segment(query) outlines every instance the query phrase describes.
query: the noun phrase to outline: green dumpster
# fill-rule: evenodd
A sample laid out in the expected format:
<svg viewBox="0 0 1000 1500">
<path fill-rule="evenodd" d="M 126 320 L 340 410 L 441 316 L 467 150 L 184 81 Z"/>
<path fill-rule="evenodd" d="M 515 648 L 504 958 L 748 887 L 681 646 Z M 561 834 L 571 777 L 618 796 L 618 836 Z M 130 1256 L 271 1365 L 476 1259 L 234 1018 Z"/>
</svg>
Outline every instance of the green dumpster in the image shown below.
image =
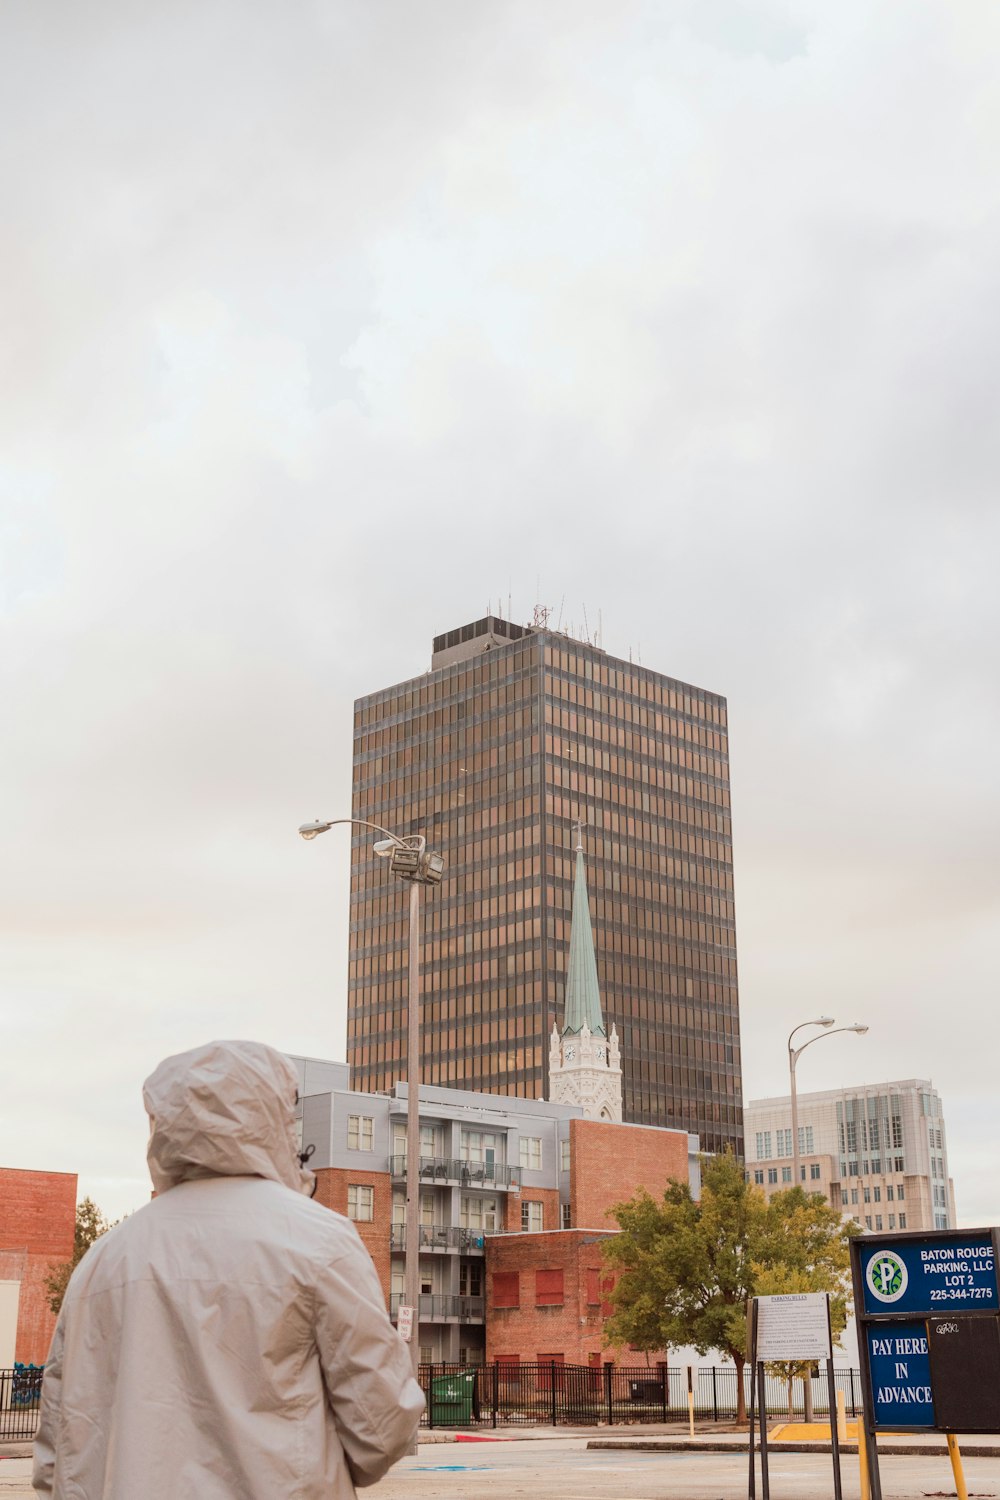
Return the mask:
<svg viewBox="0 0 1000 1500">
<path fill-rule="evenodd" d="M 473 1368 L 469 1370 L 434 1378 L 431 1383 L 431 1423 L 435 1426 L 463 1426 L 472 1422 L 474 1414 L 474 1400 L 476 1372 Z"/>
</svg>

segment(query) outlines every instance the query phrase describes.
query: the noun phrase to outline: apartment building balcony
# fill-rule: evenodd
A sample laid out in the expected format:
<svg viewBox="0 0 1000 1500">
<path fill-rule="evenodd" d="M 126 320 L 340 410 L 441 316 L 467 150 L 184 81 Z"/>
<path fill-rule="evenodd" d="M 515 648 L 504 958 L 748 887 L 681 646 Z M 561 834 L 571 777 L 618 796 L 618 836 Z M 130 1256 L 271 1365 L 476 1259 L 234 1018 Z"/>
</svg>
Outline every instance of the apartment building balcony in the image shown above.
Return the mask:
<svg viewBox="0 0 1000 1500">
<path fill-rule="evenodd" d="M 504 1190 L 517 1190 L 520 1186 L 520 1168 L 493 1163 L 473 1162 L 445 1157 L 421 1157 L 419 1173 L 421 1182 Z M 389 1170 L 393 1179 L 406 1179 L 406 1154 L 394 1154 L 389 1160 Z"/>
<path fill-rule="evenodd" d="M 451 1294 L 421 1294 L 419 1300 L 419 1321 L 426 1323 L 484 1323 L 485 1299 L 481 1296 L 466 1296 Z M 404 1294 L 394 1293 L 390 1299 L 390 1314 L 393 1319 L 397 1318 L 398 1309 L 405 1301 Z"/>
<path fill-rule="evenodd" d="M 473 1254 L 484 1254 L 484 1231 L 449 1225 L 420 1225 L 419 1242 L 421 1251 L 425 1250 L 448 1253 Z M 390 1246 L 392 1251 L 404 1251 L 406 1229 L 404 1224 L 392 1224 L 390 1232 Z"/>
</svg>

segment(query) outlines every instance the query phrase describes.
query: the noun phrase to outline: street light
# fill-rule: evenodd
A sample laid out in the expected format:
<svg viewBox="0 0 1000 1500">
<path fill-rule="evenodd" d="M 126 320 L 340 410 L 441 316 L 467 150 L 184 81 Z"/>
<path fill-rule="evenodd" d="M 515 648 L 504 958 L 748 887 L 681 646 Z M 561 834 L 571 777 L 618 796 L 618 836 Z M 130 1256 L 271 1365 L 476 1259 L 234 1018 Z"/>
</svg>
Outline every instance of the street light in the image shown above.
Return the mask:
<svg viewBox="0 0 1000 1500">
<path fill-rule="evenodd" d="M 340 824 L 369 828 L 385 836 L 372 845 L 376 856 L 389 859 L 390 871 L 410 883 L 408 935 L 409 959 L 407 998 L 407 1086 L 406 1213 L 404 1249 L 406 1303 L 413 1311 L 413 1326 L 410 1341 L 412 1367 L 416 1378 L 419 1365 L 419 1175 L 420 991 L 420 887 L 439 885 L 445 868 L 442 854 L 427 850 L 425 836 L 418 834 L 399 836 L 375 823 L 363 819 L 343 818 L 331 820 L 318 820 L 301 825 L 298 832 L 307 842 Z"/>
<path fill-rule="evenodd" d="M 793 1029 L 788 1038 L 789 1075 L 790 1079 L 793 1161 L 793 1185 L 798 1187 L 800 1180 L 800 1157 L 796 1079 L 796 1064 L 803 1051 L 815 1042 L 839 1032 L 851 1032 L 861 1035 L 870 1030 L 866 1024 L 856 1023 L 848 1026 L 836 1027 L 834 1018 L 824 1015 L 814 1020 L 801 1023 Z M 804 1417 L 807 1422 L 812 1420 L 812 1393 L 810 1380 L 803 1380 L 804 1396 Z M 793 1038 L 801 1030 L 812 1026 L 824 1028 L 819 1033 L 809 1038 L 797 1048 L 793 1048 Z"/>
<path fill-rule="evenodd" d="M 800 1154 L 798 1130 L 798 1114 L 796 1080 L 796 1064 L 801 1054 L 809 1045 L 828 1036 L 842 1032 L 852 1032 L 860 1035 L 868 1032 L 869 1028 L 866 1024 L 856 1023 L 848 1026 L 836 1027 L 834 1018 L 824 1016 L 814 1020 L 801 1023 L 793 1029 L 788 1038 L 788 1047 L 792 1126 L 793 1162 L 793 1184 L 798 1185 L 800 1178 Z M 809 1026 L 817 1026 L 826 1028 L 817 1035 L 811 1037 L 797 1048 L 793 1048 L 792 1041 L 797 1032 Z"/>
</svg>

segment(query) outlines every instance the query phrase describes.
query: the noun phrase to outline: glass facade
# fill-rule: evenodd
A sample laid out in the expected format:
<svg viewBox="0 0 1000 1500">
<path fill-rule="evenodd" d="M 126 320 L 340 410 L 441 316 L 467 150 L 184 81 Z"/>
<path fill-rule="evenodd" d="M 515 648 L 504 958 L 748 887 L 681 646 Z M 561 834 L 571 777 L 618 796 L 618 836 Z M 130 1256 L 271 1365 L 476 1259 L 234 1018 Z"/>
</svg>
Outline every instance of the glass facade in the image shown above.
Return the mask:
<svg viewBox="0 0 1000 1500">
<path fill-rule="evenodd" d="M 438 639 L 445 657 L 469 651 L 426 675 L 359 700 L 355 709 L 353 813 L 401 832 L 421 832 L 446 858 L 445 880 L 424 901 L 422 1041 L 424 1082 L 532 1097 L 546 1096 L 548 1034 L 562 1018 L 573 875 L 572 824 L 582 817 L 595 944 L 605 1021 L 617 1023 L 622 1046 L 625 1120 L 698 1131 L 705 1150 L 743 1149 L 726 701 L 548 630 L 529 631 L 490 619 Z M 407 895 L 360 835 L 353 840 L 348 1043 L 354 1088 L 384 1090 L 405 1075 Z"/>
</svg>

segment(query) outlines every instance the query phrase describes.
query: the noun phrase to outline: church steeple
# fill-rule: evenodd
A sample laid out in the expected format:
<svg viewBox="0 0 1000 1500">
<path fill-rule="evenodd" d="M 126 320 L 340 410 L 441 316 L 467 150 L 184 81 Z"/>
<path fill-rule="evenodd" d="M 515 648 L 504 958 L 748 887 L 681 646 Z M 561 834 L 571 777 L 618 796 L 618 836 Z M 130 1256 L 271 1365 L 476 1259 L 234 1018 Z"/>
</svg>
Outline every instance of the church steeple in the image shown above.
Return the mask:
<svg viewBox="0 0 1000 1500">
<path fill-rule="evenodd" d="M 553 1102 L 580 1104 L 587 1118 L 618 1122 L 622 1121 L 622 1074 L 618 1036 L 613 1024 L 609 1036 L 604 1025 L 587 890 L 581 822 L 573 827 L 577 837 L 569 955 L 567 970 L 563 1032 L 553 1025 L 549 1057 L 550 1098 Z"/>
<path fill-rule="evenodd" d="M 571 923 L 570 947 L 566 983 L 563 1035 L 578 1035 L 586 1024 L 594 1035 L 606 1036 L 601 1007 L 598 974 L 594 948 L 584 861 L 581 824 L 577 824 L 576 864 Z"/>
</svg>

